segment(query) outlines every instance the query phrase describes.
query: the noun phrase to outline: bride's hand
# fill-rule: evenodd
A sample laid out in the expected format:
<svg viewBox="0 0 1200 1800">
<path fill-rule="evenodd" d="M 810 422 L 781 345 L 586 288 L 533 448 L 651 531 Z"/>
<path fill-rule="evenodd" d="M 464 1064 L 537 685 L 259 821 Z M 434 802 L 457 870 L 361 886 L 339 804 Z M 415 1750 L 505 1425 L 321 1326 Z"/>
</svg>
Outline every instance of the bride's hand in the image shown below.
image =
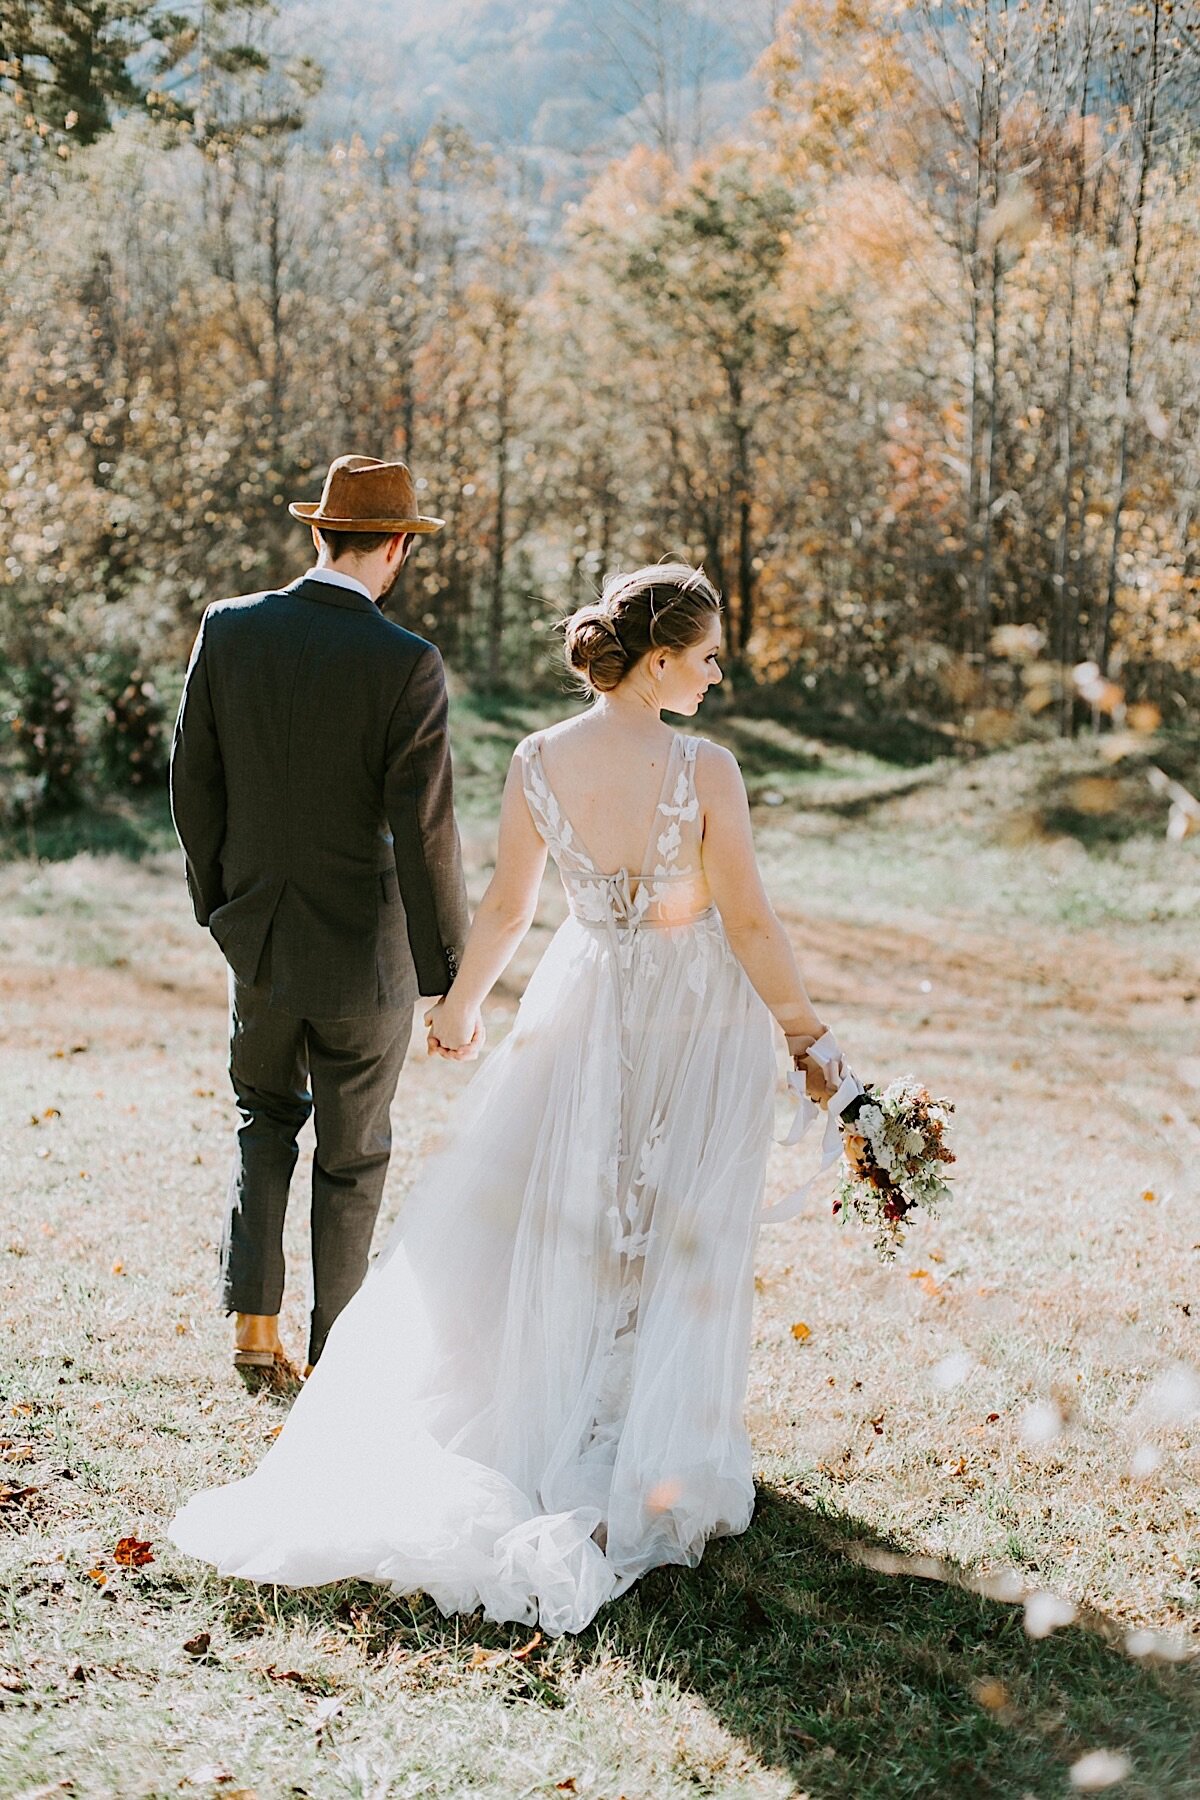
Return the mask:
<svg viewBox="0 0 1200 1800">
<path fill-rule="evenodd" d="M 428 1031 L 427 1050 L 430 1055 L 439 1054 L 451 1060 L 474 1060 L 485 1042 L 485 1034 L 479 1008 L 464 1008 L 456 1004 L 448 997 L 433 1005 L 425 1015 L 424 1022 Z"/>
<path fill-rule="evenodd" d="M 837 1092 L 837 1084 L 831 1081 L 824 1067 L 809 1054 L 798 1054 L 793 1057 L 794 1068 L 804 1073 L 806 1097 L 824 1109 Z"/>
</svg>

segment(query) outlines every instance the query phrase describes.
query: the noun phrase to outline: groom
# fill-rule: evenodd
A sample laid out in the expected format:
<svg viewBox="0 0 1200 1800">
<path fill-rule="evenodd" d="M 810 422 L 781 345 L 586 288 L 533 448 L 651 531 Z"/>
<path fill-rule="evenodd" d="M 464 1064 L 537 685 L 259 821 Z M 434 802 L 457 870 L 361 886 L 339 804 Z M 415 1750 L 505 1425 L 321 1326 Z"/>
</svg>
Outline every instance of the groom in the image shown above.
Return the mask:
<svg viewBox="0 0 1200 1800">
<path fill-rule="evenodd" d="M 445 522 L 419 513 L 410 471 L 403 463 L 343 455 L 330 466 L 319 503 L 294 503 L 289 512 L 312 527 L 318 561 L 290 587 L 217 602 L 204 615 L 188 669 L 171 758 L 171 801 L 196 919 L 209 928 L 230 966 L 231 1076 L 240 1118 L 221 1257 L 224 1307 L 236 1315 L 234 1363 L 248 1383 L 293 1392 L 299 1376 L 283 1350 L 277 1325 L 284 1285 L 283 1226 L 299 1131 L 315 1110 L 316 1146 L 311 1179 L 312 1298 L 307 1363 L 315 1365 L 334 1320 L 362 1283 L 390 1153 L 390 1106 L 407 1049 L 416 997 L 443 995 L 454 976 L 467 928 L 467 907 L 453 803 L 444 672 L 438 649 L 386 619 L 381 611 L 419 534 L 438 532 Z"/>
</svg>

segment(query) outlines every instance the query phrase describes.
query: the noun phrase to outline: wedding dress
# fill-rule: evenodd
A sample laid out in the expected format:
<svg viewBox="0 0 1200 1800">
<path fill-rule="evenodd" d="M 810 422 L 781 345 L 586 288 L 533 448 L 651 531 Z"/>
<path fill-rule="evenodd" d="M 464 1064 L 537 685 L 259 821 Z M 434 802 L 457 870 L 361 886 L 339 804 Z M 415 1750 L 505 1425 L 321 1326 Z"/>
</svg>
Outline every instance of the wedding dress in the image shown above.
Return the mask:
<svg viewBox="0 0 1200 1800">
<path fill-rule="evenodd" d="M 321 1359 L 261 1465 L 245 1479 L 195 1495 L 172 1521 L 173 1543 L 229 1575 L 302 1586 L 356 1576 L 432 1597 L 441 1609 L 538 1624 L 548 1633 L 578 1630 L 652 1565 L 697 1563 L 709 1537 L 744 1531 L 753 1507 L 750 1449 L 743 1418 L 753 1295 L 753 1256 L 772 1124 L 775 1062 L 772 1019 L 733 954 L 704 878 L 695 770 L 698 740 L 675 734 L 642 873 L 600 873 L 548 782 L 536 735 L 518 750 L 530 812 L 558 867 L 571 908 L 529 983 L 512 1029 L 454 1106 L 445 1145 L 426 1162 L 373 1269 L 333 1329 Z"/>
</svg>

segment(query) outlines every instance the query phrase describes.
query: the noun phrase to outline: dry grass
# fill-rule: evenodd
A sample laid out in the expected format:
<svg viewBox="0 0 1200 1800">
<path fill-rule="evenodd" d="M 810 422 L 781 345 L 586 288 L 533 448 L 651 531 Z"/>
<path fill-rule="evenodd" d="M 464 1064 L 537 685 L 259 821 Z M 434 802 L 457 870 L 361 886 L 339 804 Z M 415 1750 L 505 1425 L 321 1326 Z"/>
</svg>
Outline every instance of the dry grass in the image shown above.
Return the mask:
<svg viewBox="0 0 1200 1800">
<path fill-rule="evenodd" d="M 255 1463 L 282 1414 L 232 1385 L 213 1275 L 229 1134 L 221 963 L 189 917 L 174 859 L 91 858 L 0 867 L 0 1246 L 3 1391 L 0 1544 L 7 1595 L 0 1689 L 0 1793 L 412 1796 L 766 1797 L 1060 1796 L 1083 1753 L 1104 1748 L 1129 1758 L 1119 1795 L 1168 1800 L 1198 1795 L 1196 1663 L 1164 1661 L 1200 1633 L 1196 1424 L 1179 1370 L 1200 1367 L 1195 848 L 1133 837 L 1101 853 L 1042 830 L 1032 801 L 1050 753 L 903 780 L 797 747 L 786 805 L 762 811 L 764 849 L 816 993 L 863 1073 L 917 1072 L 958 1102 L 955 1205 L 891 1270 L 829 1219 L 825 1202 L 763 1237 L 751 1414 L 764 1495 L 754 1527 L 691 1573 L 657 1572 L 579 1639 L 525 1649 L 530 1634 L 451 1620 L 359 1585 L 299 1594 L 220 1581 L 175 1555 L 162 1530 L 184 1494 Z M 415 1057 L 404 1073 L 386 1215 L 395 1214 L 419 1151 L 438 1131 L 462 1072 Z M 1078 1622 L 1035 1641 L 993 1580 L 998 1571 L 1076 1603 Z M 299 1197 L 289 1229 L 288 1337 L 302 1343 L 304 1225 Z M 121 1537 L 149 1541 L 154 1561 L 123 1569 L 112 1554 Z M 484 787 L 504 721 L 469 750 Z M 772 1161 L 774 1192 L 799 1174 L 793 1152 Z M 1130 1655 L 1127 1632 L 1154 1631 L 1157 1655 Z M 534 942 L 494 1016 L 502 1021 Z"/>
</svg>

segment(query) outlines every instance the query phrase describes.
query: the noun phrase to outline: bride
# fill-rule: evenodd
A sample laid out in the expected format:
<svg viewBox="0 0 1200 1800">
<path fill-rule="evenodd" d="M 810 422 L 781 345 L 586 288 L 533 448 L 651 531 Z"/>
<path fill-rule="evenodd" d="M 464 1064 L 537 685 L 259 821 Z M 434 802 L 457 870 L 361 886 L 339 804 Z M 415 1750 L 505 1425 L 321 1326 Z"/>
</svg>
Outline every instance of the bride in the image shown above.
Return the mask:
<svg viewBox="0 0 1200 1800">
<path fill-rule="evenodd" d="M 566 622 L 566 658 L 593 696 L 591 708 L 519 744 L 504 789 L 496 870 L 476 916 L 455 983 L 428 1017 L 430 1050 L 459 1059 L 475 1055 L 484 1038 L 479 1009 L 532 922 L 548 850 L 558 867 L 571 910 L 529 983 L 512 1030 L 459 1099 L 445 1147 L 428 1160 L 364 1286 L 342 1314 L 272 1449 L 250 1477 L 195 1495 L 171 1523 L 173 1543 L 228 1575 L 300 1586 L 358 1577 L 430 1595 L 441 1608 L 575 1632 L 652 1565 L 698 1562 L 709 1537 L 743 1532 L 754 1507 L 750 1449 L 743 1418 L 757 1228 L 773 1117 L 776 1022 L 814 1100 L 831 1097 L 827 1066 L 809 1053 L 824 1033 L 756 869 L 746 795 L 736 760 L 720 746 L 670 729 L 661 714 L 693 715 L 720 674 L 720 597 L 700 570 L 672 563 L 609 579 L 600 600 Z"/>
</svg>

